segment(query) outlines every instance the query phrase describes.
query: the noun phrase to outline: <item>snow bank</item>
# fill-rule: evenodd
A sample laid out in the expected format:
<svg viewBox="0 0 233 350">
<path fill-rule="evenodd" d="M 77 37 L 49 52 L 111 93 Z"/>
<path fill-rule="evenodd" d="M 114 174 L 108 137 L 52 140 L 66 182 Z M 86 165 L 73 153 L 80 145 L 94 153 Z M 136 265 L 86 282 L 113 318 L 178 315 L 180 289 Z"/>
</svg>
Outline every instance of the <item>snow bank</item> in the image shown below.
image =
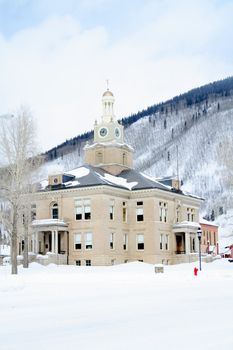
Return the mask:
<svg viewBox="0 0 233 350">
<path fill-rule="evenodd" d="M 108 267 L 64 266 L 50 265 L 46 267 L 35 263 L 30 264 L 29 270 L 19 267 L 19 275 L 15 276 L 10 275 L 10 266 L 0 266 L 0 306 L 1 314 L 0 323 L 0 348 L 6 350 L 42 349 L 46 350 L 57 349 L 114 350 L 125 349 L 168 350 L 172 348 L 183 350 L 200 350 L 226 348 L 231 349 L 233 342 L 233 329 L 231 312 L 233 305 L 232 291 L 233 287 L 233 265 L 226 260 L 219 260 L 209 264 L 203 263 L 203 270 L 194 277 L 193 270 L 197 263 L 169 266 L 165 266 L 164 274 L 155 274 L 153 265 L 136 262 Z"/>
</svg>

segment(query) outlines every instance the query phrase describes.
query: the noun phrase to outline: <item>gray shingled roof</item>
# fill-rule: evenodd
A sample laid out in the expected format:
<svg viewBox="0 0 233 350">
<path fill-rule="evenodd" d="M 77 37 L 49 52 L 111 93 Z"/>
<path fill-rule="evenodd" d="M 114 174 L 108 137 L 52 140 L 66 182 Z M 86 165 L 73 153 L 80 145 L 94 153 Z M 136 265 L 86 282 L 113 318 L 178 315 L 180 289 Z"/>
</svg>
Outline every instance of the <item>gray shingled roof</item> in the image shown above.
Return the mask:
<svg viewBox="0 0 233 350">
<path fill-rule="evenodd" d="M 131 191 L 134 191 L 146 189 L 157 189 L 165 191 L 174 192 L 178 193 L 182 195 L 191 196 L 190 194 L 177 190 L 133 169 L 123 170 L 118 176 L 114 176 L 109 173 L 101 168 L 85 164 L 85 165 L 79 167 L 68 172 L 67 174 L 73 174 L 76 176 L 74 181 L 65 182 L 61 185 L 53 186 L 45 186 L 40 190 L 46 191 L 50 191 L 63 189 L 68 188 L 75 188 L 106 185 L 111 187 L 120 188 Z"/>
</svg>

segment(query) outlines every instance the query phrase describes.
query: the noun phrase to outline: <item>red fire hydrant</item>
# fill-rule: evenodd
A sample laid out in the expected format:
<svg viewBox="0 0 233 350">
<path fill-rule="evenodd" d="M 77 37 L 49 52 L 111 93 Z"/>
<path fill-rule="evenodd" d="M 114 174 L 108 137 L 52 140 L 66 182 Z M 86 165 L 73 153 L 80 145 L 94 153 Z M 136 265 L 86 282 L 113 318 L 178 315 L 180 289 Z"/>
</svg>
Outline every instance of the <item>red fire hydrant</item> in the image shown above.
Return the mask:
<svg viewBox="0 0 233 350">
<path fill-rule="evenodd" d="M 194 276 L 197 276 L 198 268 L 196 266 L 194 269 Z"/>
</svg>

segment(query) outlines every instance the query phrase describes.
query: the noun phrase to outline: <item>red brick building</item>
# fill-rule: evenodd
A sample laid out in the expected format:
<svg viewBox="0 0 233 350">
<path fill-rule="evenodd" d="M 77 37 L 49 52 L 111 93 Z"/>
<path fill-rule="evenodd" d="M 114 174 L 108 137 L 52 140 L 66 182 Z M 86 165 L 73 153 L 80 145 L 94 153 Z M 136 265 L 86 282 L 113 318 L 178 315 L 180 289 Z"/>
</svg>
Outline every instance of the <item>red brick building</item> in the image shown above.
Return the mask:
<svg viewBox="0 0 233 350">
<path fill-rule="evenodd" d="M 200 219 L 200 223 L 202 231 L 201 246 L 201 252 L 204 253 L 217 255 L 219 254 L 218 235 L 218 226 L 212 222 L 208 221 L 204 219 Z"/>
</svg>

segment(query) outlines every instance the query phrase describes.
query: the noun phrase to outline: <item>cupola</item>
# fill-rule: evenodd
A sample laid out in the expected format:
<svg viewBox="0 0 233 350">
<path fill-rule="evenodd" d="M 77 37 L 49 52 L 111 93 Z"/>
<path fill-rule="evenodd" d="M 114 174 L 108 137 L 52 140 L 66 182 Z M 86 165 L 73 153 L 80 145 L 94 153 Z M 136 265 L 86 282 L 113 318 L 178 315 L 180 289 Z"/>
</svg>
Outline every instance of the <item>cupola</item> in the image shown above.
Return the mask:
<svg viewBox="0 0 233 350">
<path fill-rule="evenodd" d="M 103 114 L 100 122 L 95 122 L 94 129 L 94 144 L 85 146 L 85 163 L 102 168 L 115 175 L 120 173 L 121 171 L 132 167 L 133 163 L 133 150 L 131 147 L 124 143 L 124 131 L 123 127 L 116 119 L 114 113 L 114 105 L 115 99 L 113 94 L 107 86 L 107 90 L 102 94 L 102 102 Z"/>
</svg>

